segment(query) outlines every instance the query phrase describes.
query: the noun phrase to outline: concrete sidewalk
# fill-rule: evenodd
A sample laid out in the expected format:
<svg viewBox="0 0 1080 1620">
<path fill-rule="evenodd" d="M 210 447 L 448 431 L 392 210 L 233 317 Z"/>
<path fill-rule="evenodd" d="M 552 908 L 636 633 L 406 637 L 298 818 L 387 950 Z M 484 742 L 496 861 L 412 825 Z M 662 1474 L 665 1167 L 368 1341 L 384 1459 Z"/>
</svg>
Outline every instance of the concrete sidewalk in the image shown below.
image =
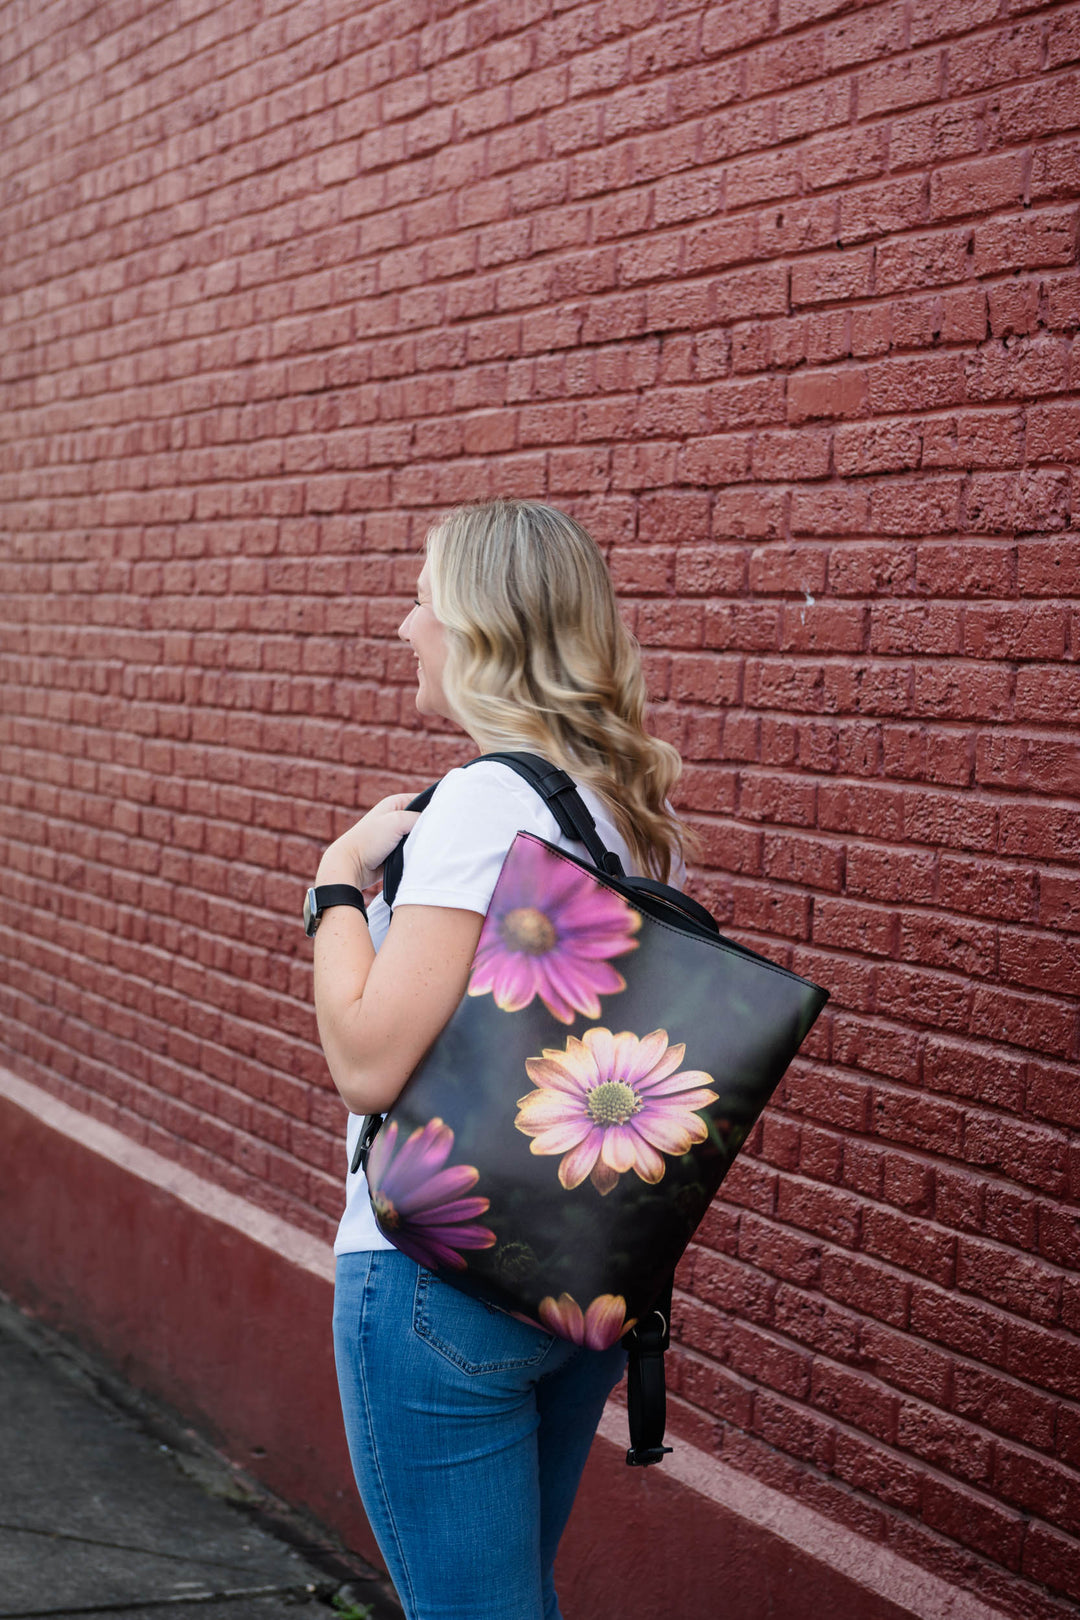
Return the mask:
<svg viewBox="0 0 1080 1620">
<path fill-rule="evenodd" d="M 165 1615 L 189 1615 L 192 1620 L 389 1620 L 402 1620 L 388 1584 L 334 1542 L 327 1532 L 292 1513 L 225 1461 L 181 1422 L 130 1389 L 54 1333 L 24 1317 L 0 1297 L 0 1620 L 107 1620 L 162 1620 Z"/>
</svg>

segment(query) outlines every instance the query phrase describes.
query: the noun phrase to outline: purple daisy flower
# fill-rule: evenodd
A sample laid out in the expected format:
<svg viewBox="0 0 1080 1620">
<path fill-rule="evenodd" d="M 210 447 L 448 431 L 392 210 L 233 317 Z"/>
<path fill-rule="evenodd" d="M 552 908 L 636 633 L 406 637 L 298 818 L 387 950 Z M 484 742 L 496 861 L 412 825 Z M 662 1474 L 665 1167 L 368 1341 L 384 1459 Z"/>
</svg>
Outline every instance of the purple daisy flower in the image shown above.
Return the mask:
<svg viewBox="0 0 1080 1620">
<path fill-rule="evenodd" d="M 475 996 L 491 992 L 498 1007 L 510 1013 L 525 1008 L 538 996 L 556 1020 L 569 1025 L 579 1011 L 592 1019 L 600 1016 L 600 996 L 625 990 L 625 980 L 609 960 L 636 948 L 641 916 L 622 898 L 567 861 L 551 853 L 542 843 L 527 837 L 516 840 L 500 874 L 474 958 L 468 993 Z"/>
<path fill-rule="evenodd" d="M 495 1234 L 486 1227 L 470 1223 L 489 1208 L 488 1198 L 460 1196 L 476 1185 L 480 1172 L 468 1165 L 443 1168 L 453 1146 L 454 1132 L 437 1117 L 412 1133 L 398 1150 L 398 1122 L 385 1123 L 376 1138 L 368 1158 L 367 1181 L 372 1206 L 378 1226 L 395 1247 L 425 1267 L 465 1269 L 466 1262 L 458 1250 L 490 1248 L 496 1241 Z"/>
</svg>

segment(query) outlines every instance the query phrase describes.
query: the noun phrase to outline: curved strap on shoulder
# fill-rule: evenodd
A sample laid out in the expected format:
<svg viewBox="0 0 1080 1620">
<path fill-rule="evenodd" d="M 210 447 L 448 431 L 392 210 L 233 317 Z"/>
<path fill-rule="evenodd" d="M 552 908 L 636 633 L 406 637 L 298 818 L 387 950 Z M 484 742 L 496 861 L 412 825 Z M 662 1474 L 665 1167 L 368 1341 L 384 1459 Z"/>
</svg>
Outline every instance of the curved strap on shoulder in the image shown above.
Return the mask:
<svg viewBox="0 0 1080 1620">
<path fill-rule="evenodd" d="M 607 849 L 599 837 L 594 819 L 569 775 L 540 756 L 523 752 L 506 752 L 483 755 L 467 762 L 466 767 L 488 761 L 504 764 L 527 782 L 547 803 L 561 830 L 567 837 L 582 842 L 597 868 L 607 875 L 621 877 L 624 873 L 618 854 Z M 383 897 L 391 909 L 403 874 L 404 837 L 386 858 L 383 871 Z M 439 783 L 433 783 L 412 800 L 407 808 L 416 811 L 425 809 Z"/>
<path fill-rule="evenodd" d="M 537 755 L 518 751 L 488 754 L 468 763 L 475 764 L 487 761 L 504 764 L 529 783 L 548 805 L 562 832 L 568 837 L 583 843 L 595 865 L 608 876 L 623 876 L 623 867 L 618 855 L 606 849 L 599 837 L 594 818 L 582 799 L 572 778 L 564 771 Z"/>
</svg>

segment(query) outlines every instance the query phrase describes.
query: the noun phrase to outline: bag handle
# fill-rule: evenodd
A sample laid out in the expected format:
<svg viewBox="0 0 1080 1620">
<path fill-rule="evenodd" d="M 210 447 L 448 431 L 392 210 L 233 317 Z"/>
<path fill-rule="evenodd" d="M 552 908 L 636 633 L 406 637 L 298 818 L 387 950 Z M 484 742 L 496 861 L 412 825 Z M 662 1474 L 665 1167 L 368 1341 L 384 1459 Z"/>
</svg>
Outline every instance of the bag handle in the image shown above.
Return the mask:
<svg viewBox="0 0 1080 1620">
<path fill-rule="evenodd" d="M 529 783 L 546 802 L 564 835 L 584 844 L 595 866 L 606 875 L 620 877 L 625 873 L 619 856 L 606 848 L 599 837 L 594 819 L 572 779 L 566 772 L 536 754 L 516 752 L 486 754 L 468 763 L 473 764 L 488 761 L 504 764 Z"/>
</svg>

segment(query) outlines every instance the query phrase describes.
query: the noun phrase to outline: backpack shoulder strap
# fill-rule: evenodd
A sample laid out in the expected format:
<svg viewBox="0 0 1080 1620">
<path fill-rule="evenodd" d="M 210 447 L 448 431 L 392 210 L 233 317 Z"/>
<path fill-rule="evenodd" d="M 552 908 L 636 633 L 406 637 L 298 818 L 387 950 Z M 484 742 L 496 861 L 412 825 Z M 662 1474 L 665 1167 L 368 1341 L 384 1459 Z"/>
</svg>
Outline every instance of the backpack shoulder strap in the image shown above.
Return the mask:
<svg viewBox="0 0 1080 1620">
<path fill-rule="evenodd" d="M 523 752 L 506 752 L 482 755 L 466 763 L 466 767 L 488 761 L 505 765 L 529 784 L 546 802 L 565 836 L 583 843 L 595 865 L 607 875 L 620 876 L 624 870 L 616 852 L 607 850 L 599 836 L 594 819 L 569 775 L 540 756 Z M 392 908 L 403 872 L 404 837 L 386 859 L 383 872 L 383 896 L 388 906 Z M 433 783 L 412 800 L 407 808 L 416 811 L 425 809 L 439 783 Z"/>
<path fill-rule="evenodd" d="M 503 764 L 520 776 L 544 799 L 565 836 L 584 843 L 590 857 L 599 870 L 610 876 L 623 876 L 622 862 L 615 852 L 607 850 L 599 836 L 594 819 L 572 779 L 566 772 L 534 754 L 516 751 L 483 755 L 468 763 L 476 764 L 486 760 Z"/>
</svg>

